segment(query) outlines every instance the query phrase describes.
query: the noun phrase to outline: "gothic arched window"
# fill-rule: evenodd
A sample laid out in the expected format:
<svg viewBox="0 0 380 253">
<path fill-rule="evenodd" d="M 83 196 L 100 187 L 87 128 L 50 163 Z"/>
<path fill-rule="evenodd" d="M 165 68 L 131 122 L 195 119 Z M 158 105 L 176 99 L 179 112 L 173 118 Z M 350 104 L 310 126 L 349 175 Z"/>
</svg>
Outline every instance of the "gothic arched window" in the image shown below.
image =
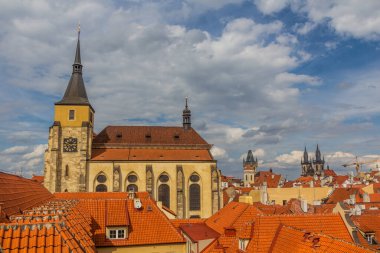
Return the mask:
<svg viewBox="0 0 380 253">
<path fill-rule="evenodd" d="M 127 187 L 127 192 L 138 192 L 138 186 L 135 184 L 129 184 Z"/>
<path fill-rule="evenodd" d="M 198 184 L 191 184 L 190 187 L 189 191 L 190 199 L 190 205 L 189 209 L 193 211 L 194 210 L 200 210 L 200 185 Z"/>
<path fill-rule="evenodd" d="M 164 207 L 170 208 L 170 187 L 166 184 L 161 184 L 158 188 L 158 201 L 161 201 Z"/>
<path fill-rule="evenodd" d="M 95 191 L 98 192 L 107 192 L 107 186 L 103 184 L 99 184 L 98 186 L 97 184 Z"/>
</svg>

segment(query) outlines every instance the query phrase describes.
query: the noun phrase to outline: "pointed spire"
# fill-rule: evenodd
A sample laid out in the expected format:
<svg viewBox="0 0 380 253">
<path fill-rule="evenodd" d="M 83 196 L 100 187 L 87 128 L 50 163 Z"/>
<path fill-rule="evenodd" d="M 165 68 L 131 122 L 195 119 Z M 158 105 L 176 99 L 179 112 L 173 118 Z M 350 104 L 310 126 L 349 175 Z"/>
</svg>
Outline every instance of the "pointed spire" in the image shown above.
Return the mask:
<svg viewBox="0 0 380 253">
<path fill-rule="evenodd" d="M 305 145 L 304 153 L 303 157 L 305 158 L 303 159 L 304 161 L 302 162 L 307 163 L 308 161 L 308 153 L 306 147 Z"/>
<path fill-rule="evenodd" d="M 187 130 L 191 128 L 191 112 L 189 108 L 188 107 L 188 97 L 186 97 L 185 100 L 185 109 L 183 111 L 183 127 L 186 131 Z"/>
<path fill-rule="evenodd" d="M 76 51 L 75 55 L 74 64 L 72 65 L 73 69 L 71 77 L 62 100 L 56 103 L 57 105 L 61 104 L 72 105 L 87 105 L 91 106 L 88 99 L 83 79 L 82 74 L 82 69 L 83 67 L 81 63 L 80 46 L 80 25 L 78 25 L 78 34 Z"/>
</svg>

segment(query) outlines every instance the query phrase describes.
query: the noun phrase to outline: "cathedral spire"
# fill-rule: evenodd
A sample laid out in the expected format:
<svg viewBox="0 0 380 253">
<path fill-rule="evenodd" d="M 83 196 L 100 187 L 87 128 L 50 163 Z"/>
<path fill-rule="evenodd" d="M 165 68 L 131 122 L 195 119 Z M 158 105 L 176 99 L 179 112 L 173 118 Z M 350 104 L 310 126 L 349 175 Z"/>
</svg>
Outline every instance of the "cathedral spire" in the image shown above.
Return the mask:
<svg viewBox="0 0 380 253">
<path fill-rule="evenodd" d="M 83 67 L 81 63 L 80 44 L 80 27 L 78 24 L 78 31 L 77 44 L 74 62 L 72 66 L 73 69 L 71 77 L 62 100 L 56 103 L 58 105 L 87 105 L 91 106 L 88 99 L 83 79 L 82 74 L 82 69 Z"/>
<path fill-rule="evenodd" d="M 304 153 L 304 157 L 303 161 L 304 163 L 308 163 L 308 153 L 305 145 Z"/>
<path fill-rule="evenodd" d="M 186 97 L 185 100 L 185 109 L 183 111 L 183 127 L 185 130 L 189 130 L 191 127 L 191 112 L 189 108 L 188 107 L 188 97 Z"/>
</svg>

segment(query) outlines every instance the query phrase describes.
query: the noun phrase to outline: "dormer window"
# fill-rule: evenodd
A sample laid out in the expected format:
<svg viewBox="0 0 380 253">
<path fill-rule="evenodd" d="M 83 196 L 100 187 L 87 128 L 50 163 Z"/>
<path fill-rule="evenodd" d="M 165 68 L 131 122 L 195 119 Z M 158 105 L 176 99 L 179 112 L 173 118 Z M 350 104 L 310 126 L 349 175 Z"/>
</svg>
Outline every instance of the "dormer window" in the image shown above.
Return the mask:
<svg viewBox="0 0 380 253">
<path fill-rule="evenodd" d="M 116 136 L 118 139 L 122 138 L 122 133 L 120 132 L 119 131 L 116 135 Z"/>
<path fill-rule="evenodd" d="M 126 239 L 127 237 L 127 228 L 125 227 L 107 227 L 107 238 L 110 239 Z"/>
</svg>

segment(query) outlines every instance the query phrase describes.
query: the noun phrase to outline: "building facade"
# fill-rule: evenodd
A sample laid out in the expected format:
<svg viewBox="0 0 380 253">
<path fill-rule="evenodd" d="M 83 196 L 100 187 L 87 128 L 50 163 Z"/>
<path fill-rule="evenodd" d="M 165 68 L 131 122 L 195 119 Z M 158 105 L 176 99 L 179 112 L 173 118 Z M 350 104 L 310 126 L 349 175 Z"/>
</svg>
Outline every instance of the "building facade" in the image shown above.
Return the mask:
<svg viewBox="0 0 380 253">
<path fill-rule="evenodd" d="M 258 165 L 258 161 L 256 157 L 256 160 L 253 155 L 252 150 L 249 150 L 246 158 L 243 158 L 243 179 L 244 185 L 245 187 L 249 187 L 254 184 L 255 180 L 255 176 Z"/>
<path fill-rule="evenodd" d="M 185 108 L 183 112 L 183 125 L 179 127 L 143 126 L 108 126 L 98 134 L 94 134 L 94 117 L 95 111 L 89 101 L 83 80 L 79 36 L 78 40 L 72 74 L 65 93 L 61 101 L 55 103 L 54 122 L 49 131 L 48 148 L 45 153 L 44 185 L 51 192 L 129 192 L 146 191 L 155 199 L 176 213 L 178 218 L 208 217 L 221 208 L 220 172 L 217 168 L 217 164 L 210 152 L 212 145 L 207 143 L 191 126 L 191 113 L 186 99 Z"/>
<path fill-rule="evenodd" d="M 312 159 L 308 154 L 308 153 L 306 149 L 306 146 L 304 151 L 303 158 L 301 158 L 301 176 L 322 176 L 324 173 L 324 166 L 325 162 L 324 157 L 322 158 L 319 148 L 318 144 L 316 150 L 315 155 L 315 159 Z"/>
</svg>

